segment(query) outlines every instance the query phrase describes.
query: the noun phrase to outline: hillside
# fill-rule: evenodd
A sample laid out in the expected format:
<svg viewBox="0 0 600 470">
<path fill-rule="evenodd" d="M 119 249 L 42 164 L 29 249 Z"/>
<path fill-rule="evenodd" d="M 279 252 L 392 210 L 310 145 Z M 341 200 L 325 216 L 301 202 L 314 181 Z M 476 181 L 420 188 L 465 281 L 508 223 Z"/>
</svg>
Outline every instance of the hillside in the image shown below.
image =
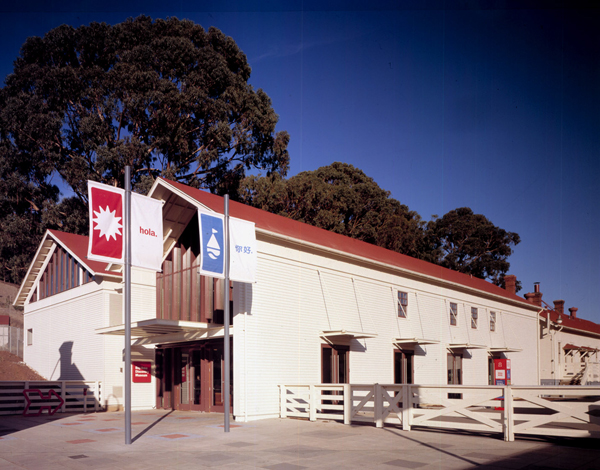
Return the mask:
<svg viewBox="0 0 600 470">
<path fill-rule="evenodd" d="M 5 351 L 0 351 L 0 381 L 14 381 L 37 380 L 46 380 L 30 368 L 17 356 Z"/>
</svg>

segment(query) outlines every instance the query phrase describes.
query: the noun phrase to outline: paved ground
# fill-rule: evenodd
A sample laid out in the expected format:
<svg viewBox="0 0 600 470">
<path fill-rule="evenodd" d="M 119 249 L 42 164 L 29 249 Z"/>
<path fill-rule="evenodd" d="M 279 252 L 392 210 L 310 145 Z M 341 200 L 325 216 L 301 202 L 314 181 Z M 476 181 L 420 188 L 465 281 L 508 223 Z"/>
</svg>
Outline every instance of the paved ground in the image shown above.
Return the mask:
<svg viewBox="0 0 600 470">
<path fill-rule="evenodd" d="M 600 469 L 600 440 L 518 440 L 509 444 L 498 437 L 449 432 L 421 431 L 406 432 L 393 427 L 378 429 L 372 426 L 347 426 L 334 422 L 312 422 L 289 419 L 271 419 L 242 424 L 232 422 L 230 433 L 223 433 L 223 415 L 160 411 L 132 412 L 132 445 L 124 445 L 124 413 L 73 414 L 35 417 L 7 416 L 0 417 L 0 470 L 31 468 L 47 470 L 56 469 L 171 469 L 188 468 L 298 470 L 306 468 L 337 469 L 426 469 L 437 468 L 458 469 L 475 468 L 498 469 Z"/>
</svg>

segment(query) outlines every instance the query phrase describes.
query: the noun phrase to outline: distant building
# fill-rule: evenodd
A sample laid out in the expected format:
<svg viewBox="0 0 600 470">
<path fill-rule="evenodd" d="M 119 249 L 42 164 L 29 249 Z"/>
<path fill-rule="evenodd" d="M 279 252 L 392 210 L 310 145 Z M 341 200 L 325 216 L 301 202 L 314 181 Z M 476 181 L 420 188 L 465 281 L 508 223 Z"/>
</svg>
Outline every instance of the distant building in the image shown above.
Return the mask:
<svg viewBox="0 0 600 470">
<path fill-rule="evenodd" d="M 555 300 L 554 309 L 546 308 L 540 313 L 540 376 L 542 385 L 600 385 L 600 325 L 577 317 L 577 308 L 569 308 L 569 314 L 564 314 L 564 300 Z"/>
<path fill-rule="evenodd" d="M 222 281 L 198 275 L 199 247 L 198 209 L 223 212 L 223 198 L 175 182 L 158 179 L 149 195 L 163 201 L 164 245 L 162 273 L 132 268 L 132 356 L 135 364 L 132 407 L 211 411 L 223 411 L 223 316 L 223 290 L 229 290 L 232 304 L 232 406 L 235 419 L 248 420 L 279 416 L 279 384 L 340 383 L 405 383 L 487 385 L 494 379 L 494 359 L 510 359 L 511 369 L 502 377 L 507 384 L 539 385 L 538 352 L 538 307 L 516 295 L 513 288 L 501 289 L 491 283 L 369 244 L 234 202 L 230 203 L 230 216 L 255 222 L 258 247 L 258 280 L 254 285 L 235 282 L 226 287 Z M 118 408 L 123 400 L 123 353 L 122 280 L 120 267 L 86 260 L 87 238 L 49 230 L 45 236 L 18 293 L 16 304 L 25 307 L 25 327 L 28 337 L 25 353 L 26 363 L 48 378 L 102 380 L 107 407 Z"/>
</svg>

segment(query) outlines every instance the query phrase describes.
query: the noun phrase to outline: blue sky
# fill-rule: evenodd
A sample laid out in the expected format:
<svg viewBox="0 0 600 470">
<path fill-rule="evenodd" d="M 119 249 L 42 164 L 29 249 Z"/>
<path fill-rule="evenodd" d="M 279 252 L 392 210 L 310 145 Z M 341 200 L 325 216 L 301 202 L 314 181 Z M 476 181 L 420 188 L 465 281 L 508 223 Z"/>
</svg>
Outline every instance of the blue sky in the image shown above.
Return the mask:
<svg viewBox="0 0 600 470">
<path fill-rule="evenodd" d="M 154 18 L 172 16 L 191 19 L 207 28 L 214 25 L 236 40 L 252 67 L 251 84 L 266 91 L 280 117 L 278 129 L 290 132 L 291 175 L 339 161 L 349 163 L 363 170 L 394 197 L 426 219 L 466 205 L 506 230 L 517 232 L 522 240 L 510 259 L 512 272 L 524 284 L 520 295 L 533 290 L 533 283 L 539 281 L 546 302 L 564 298 L 567 307 L 579 307 L 578 317 L 600 322 L 600 181 L 600 10 L 527 9 L 528 2 L 460 2 L 412 2 L 312 1 L 215 2 L 196 2 L 108 1 L 98 5 L 90 1 L 33 2 L 28 0 L 0 7 L 0 80 L 10 73 L 20 47 L 28 36 L 40 35 L 63 23 L 77 26 L 99 20 L 114 24 L 143 13 Z"/>
</svg>

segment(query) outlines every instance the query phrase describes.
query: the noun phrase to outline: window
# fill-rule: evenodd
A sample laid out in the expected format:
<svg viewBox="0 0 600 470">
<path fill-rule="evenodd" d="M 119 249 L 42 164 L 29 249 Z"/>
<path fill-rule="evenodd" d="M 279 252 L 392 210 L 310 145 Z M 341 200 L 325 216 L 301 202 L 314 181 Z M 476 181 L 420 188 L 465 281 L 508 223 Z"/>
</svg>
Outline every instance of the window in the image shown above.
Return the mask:
<svg viewBox="0 0 600 470">
<path fill-rule="evenodd" d="M 344 383 L 348 383 L 349 367 L 349 346 L 331 345 L 322 345 L 322 383 L 331 383 L 335 384 Z"/>
<path fill-rule="evenodd" d="M 321 377 L 322 383 L 340 384 L 349 383 L 349 347 L 337 345 L 322 345 L 321 350 L 322 364 L 321 362 L 322 373 Z M 333 391 L 323 391 L 322 395 L 339 395 L 343 392 Z M 341 404 L 336 400 L 323 400 L 322 404 Z"/>
<path fill-rule="evenodd" d="M 408 294 L 405 292 L 398 292 L 398 316 L 404 318 L 406 318 L 407 314 L 408 304 Z"/>
<path fill-rule="evenodd" d="M 456 303 L 450 303 L 450 325 L 456 326 L 457 325 L 458 313 L 458 308 Z"/>
<path fill-rule="evenodd" d="M 473 329 L 477 329 L 478 311 L 478 309 L 474 307 L 472 307 L 471 310 L 471 328 Z"/>
<path fill-rule="evenodd" d="M 448 353 L 447 357 L 448 373 L 448 385 L 462 385 L 462 354 Z"/>
<path fill-rule="evenodd" d="M 27 345 L 29 346 L 33 344 L 33 329 L 28 329 L 27 332 Z"/>
<path fill-rule="evenodd" d="M 495 331 L 496 319 L 496 312 L 490 312 L 490 331 Z"/>
<path fill-rule="evenodd" d="M 448 385 L 462 385 L 462 354 L 448 353 L 447 358 Z M 462 393 L 448 393 L 448 399 L 462 399 Z"/>
<path fill-rule="evenodd" d="M 394 350 L 394 383 L 399 384 L 413 384 L 413 359 L 414 355 L 413 351 Z"/>
</svg>

